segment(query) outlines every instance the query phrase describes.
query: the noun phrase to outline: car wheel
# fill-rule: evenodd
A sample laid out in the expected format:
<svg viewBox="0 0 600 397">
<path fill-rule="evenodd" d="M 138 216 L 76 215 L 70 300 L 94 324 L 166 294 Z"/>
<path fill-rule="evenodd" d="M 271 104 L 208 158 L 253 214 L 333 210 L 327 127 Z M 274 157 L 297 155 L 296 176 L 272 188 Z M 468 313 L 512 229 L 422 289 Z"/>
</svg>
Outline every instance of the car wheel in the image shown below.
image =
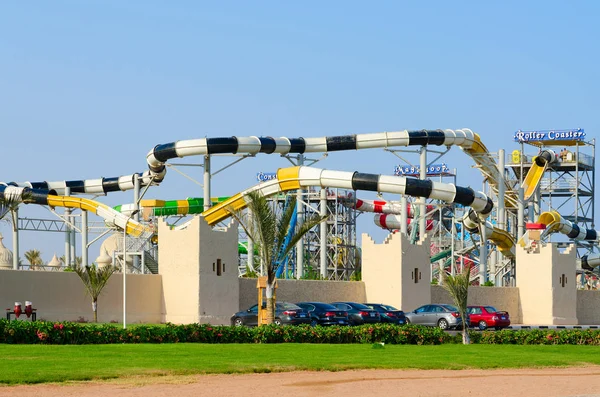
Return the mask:
<svg viewBox="0 0 600 397">
<path fill-rule="evenodd" d="M 310 323 L 311 326 L 314 327 L 318 325 L 318 321 L 316 319 L 312 319 Z"/>
<path fill-rule="evenodd" d="M 405 324 L 410 324 L 411 323 L 409 319 L 407 318 L 406 317 Z"/>
<path fill-rule="evenodd" d="M 278 326 L 281 326 L 282 324 L 282 323 L 281 319 L 277 318 L 274 320 L 274 324 Z"/>
<path fill-rule="evenodd" d="M 235 318 L 233 324 L 234 326 L 239 327 L 244 325 L 243 320 L 240 318 Z"/>
<path fill-rule="evenodd" d="M 448 329 L 449 325 L 447 320 L 442 318 L 438 322 L 438 327 L 443 330 L 444 330 Z"/>
<path fill-rule="evenodd" d="M 479 320 L 478 326 L 479 330 L 483 330 L 482 331 L 487 329 L 488 327 L 487 323 L 483 320 L 481 320 L 480 322 Z"/>
<path fill-rule="evenodd" d="M 498 331 L 502 329 L 502 327 L 495 327 L 495 330 Z"/>
</svg>

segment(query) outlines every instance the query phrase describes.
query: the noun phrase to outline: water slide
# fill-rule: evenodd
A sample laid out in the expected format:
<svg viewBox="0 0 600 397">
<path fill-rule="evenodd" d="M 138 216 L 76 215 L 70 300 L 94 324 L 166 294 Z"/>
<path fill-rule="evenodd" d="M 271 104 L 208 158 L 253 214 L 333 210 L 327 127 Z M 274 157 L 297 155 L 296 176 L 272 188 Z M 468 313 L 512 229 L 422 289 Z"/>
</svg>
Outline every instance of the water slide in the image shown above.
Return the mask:
<svg viewBox="0 0 600 397">
<path fill-rule="evenodd" d="M 376 225 L 385 229 L 400 229 L 401 222 L 400 217 L 394 215 L 400 215 L 402 211 L 402 206 L 400 202 L 389 202 L 381 200 L 343 199 L 342 204 L 348 207 L 364 212 L 371 212 L 379 214 L 386 214 L 381 216 L 375 215 L 374 220 Z M 432 230 L 435 226 L 431 219 L 437 220 L 440 216 L 435 205 L 426 205 L 426 212 L 428 220 L 426 223 L 426 230 Z M 407 214 L 407 218 L 414 218 L 419 205 L 414 203 L 407 203 L 406 208 Z M 444 219 L 443 222 L 444 226 L 448 231 L 451 227 L 451 221 Z M 442 212 L 446 217 L 450 211 L 447 207 L 443 207 Z M 408 226 L 411 224 L 411 220 L 407 219 Z"/>
<path fill-rule="evenodd" d="M 495 160 L 481 141 L 480 136 L 469 129 L 452 130 L 445 130 L 430 130 L 383 132 L 327 137 L 290 138 L 282 137 L 277 138 L 252 136 L 248 137 L 226 137 L 204 138 L 179 141 L 158 145 L 147 154 L 147 162 L 151 174 L 162 178 L 166 170 L 166 162 L 171 159 L 195 155 L 226 154 L 246 154 L 255 155 L 259 153 L 284 155 L 291 154 L 318 153 L 379 148 L 385 148 L 434 145 L 441 146 L 458 146 L 473 159 L 477 166 L 494 190 L 497 191 L 500 182 L 506 185 L 506 201 L 508 206 L 516 206 L 517 198 L 507 181 L 498 179 L 498 168 Z"/>
<path fill-rule="evenodd" d="M 515 259 L 515 240 L 507 231 L 494 226 L 488 221 L 482 220 L 480 216 L 474 211 L 471 208 L 465 215 L 462 220 L 466 230 L 471 233 L 478 234 L 481 232 L 480 227 L 481 225 L 483 230 L 485 239 L 491 241 L 497 246 L 499 251 L 506 257 L 511 259 Z"/>
<path fill-rule="evenodd" d="M 533 159 L 533 163 L 524 180 L 521 186 L 524 190 L 524 197 L 525 201 L 529 200 L 539 185 L 544 173 L 549 165 L 557 161 L 557 157 L 554 151 L 550 150 L 545 150 Z"/>
<path fill-rule="evenodd" d="M 439 260 L 444 259 L 448 257 L 452 254 L 452 251 L 453 250 L 449 249 L 440 252 L 432 256 L 431 255 L 430 262 L 433 263 Z"/>
<path fill-rule="evenodd" d="M 164 200 L 146 199 L 140 201 L 140 210 L 145 217 L 152 215 L 158 217 L 177 215 L 199 214 L 204 211 L 204 198 L 188 198 L 184 200 Z M 112 208 L 126 215 L 130 215 L 134 210 L 134 203 L 129 204 L 118 205 Z M 210 199 L 213 205 L 226 200 L 230 197 L 214 197 Z"/>
<path fill-rule="evenodd" d="M 199 214 L 203 212 L 204 201 L 203 198 L 188 198 L 184 200 L 157 200 L 153 199 L 140 201 L 140 209 L 145 219 L 148 212 L 157 217 L 177 215 Z M 134 210 L 134 203 L 119 205 L 113 207 L 116 211 L 120 212 L 128 216 L 132 214 Z M 247 254 L 247 242 L 238 242 L 238 252 L 241 254 Z M 212 197 L 211 201 L 213 205 L 224 201 L 230 197 Z M 255 247 L 255 253 L 257 252 Z"/>
<path fill-rule="evenodd" d="M 285 237 L 283 242 L 282 247 L 287 247 L 292 239 L 296 226 L 298 217 L 297 216 L 297 206 L 294 207 L 292 215 L 289 226 L 289 230 Z M 276 272 L 276 276 L 278 279 L 285 270 L 286 270 L 287 264 L 289 260 L 289 256 L 282 258 L 283 251 L 278 253 Z M 282 212 L 285 214 L 290 204 L 291 196 L 287 196 L 285 206 Z"/>
<path fill-rule="evenodd" d="M 230 217 L 230 210 L 240 210 L 246 207 L 248 193 L 255 191 L 267 196 L 286 191 L 300 189 L 313 186 L 392 193 L 396 194 L 437 199 L 450 203 L 455 203 L 471 207 L 484 220 L 493 210 L 493 201 L 482 192 L 477 192 L 470 188 L 444 183 L 407 177 L 327 170 L 309 167 L 300 166 L 278 169 L 277 174 L 277 179 L 263 182 L 233 196 L 227 200 L 209 209 L 202 214 L 208 224 L 214 225 Z"/>
<path fill-rule="evenodd" d="M 197 155 L 226 154 L 244 154 L 255 155 L 259 153 L 284 155 L 289 154 L 319 153 L 352 150 L 432 145 L 443 146 L 458 146 L 474 160 L 477 166 L 495 191 L 500 182 L 507 184 L 507 197 L 515 196 L 506 181 L 499 181 L 496 161 L 489 154 L 479 135 L 469 129 L 443 130 L 429 130 L 382 132 L 326 137 L 290 138 L 282 137 L 278 138 L 253 136 L 247 137 L 220 137 L 183 140 L 155 146 L 147 155 L 148 171 L 117 177 L 82 180 L 48 182 L 0 182 L 0 186 L 12 186 L 36 189 L 52 190 L 57 194 L 65 194 L 66 187 L 70 188 L 70 194 L 105 194 L 116 191 L 133 190 L 135 178 L 141 178 L 141 186 L 162 182 L 166 173 L 166 162 L 171 159 Z"/>
<path fill-rule="evenodd" d="M 146 171 L 142 173 L 138 173 L 117 177 L 101 178 L 85 180 L 57 181 L 50 182 L 46 181 L 38 182 L 0 182 L 0 186 L 11 186 L 52 191 L 56 194 L 64 195 L 67 187 L 70 189 L 70 194 L 92 194 L 105 195 L 111 192 L 132 190 L 134 187 L 134 179 L 139 177 L 141 186 L 145 186 L 151 183 L 160 183 L 163 179 L 166 171 L 158 172 Z"/>
<path fill-rule="evenodd" d="M 355 202 L 353 199 L 343 199 L 342 202 L 345 206 L 364 212 L 370 212 L 386 214 L 402 214 L 402 207 L 400 202 L 395 201 L 373 200 L 363 200 L 357 198 Z M 416 210 L 419 205 L 414 203 L 407 203 L 406 209 L 408 218 L 413 218 Z M 426 212 L 429 213 L 435 211 L 436 206 L 432 205 L 426 205 Z"/>
<path fill-rule="evenodd" d="M 402 222 L 401 217 L 395 214 L 375 214 L 374 217 L 374 223 L 378 226 L 384 229 L 392 230 L 396 230 L 401 229 Z M 426 219 L 426 231 L 430 231 L 436 228 L 438 223 L 436 220 L 430 219 Z M 415 224 L 418 226 L 418 222 L 416 222 L 412 219 L 408 218 L 407 221 L 408 226 L 411 227 Z"/>
<path fill-rule="evenodd" d="M 104 219 L 107 224 L 117 226 L 121 228 L 126 228 L 127 234 L 137 237 L 150 236 L 153 232 L 148 228 L 136 221 L 106 205 L 90 199 L 56 195 L 51 191 L 24 187 L 8 186 L 0 186 L 0 198 L 9 197 L 16 198 L 26 204 L 32 204 L 45 205 L 53 207 L 78 208 L 82 210 L 94 213 Z"/>
<path fill-rule="evenodd" d="M 537 222 L 546 226 L 546 229 L 543 233 L 542 237 L 555 232 L 561 233 L 574 240 L 598 241 L 600 235 L 596 230 L 592 229 L 581 228 L 577 225 L 564 218 L 557 211 L 549 211 L 541 214 Z M 582 268 L 586 270 L 591 270 L 600 265 L 600 254 L 594 253 L 595 254 L 585 255 L 578 259 Z"/>
</svg>

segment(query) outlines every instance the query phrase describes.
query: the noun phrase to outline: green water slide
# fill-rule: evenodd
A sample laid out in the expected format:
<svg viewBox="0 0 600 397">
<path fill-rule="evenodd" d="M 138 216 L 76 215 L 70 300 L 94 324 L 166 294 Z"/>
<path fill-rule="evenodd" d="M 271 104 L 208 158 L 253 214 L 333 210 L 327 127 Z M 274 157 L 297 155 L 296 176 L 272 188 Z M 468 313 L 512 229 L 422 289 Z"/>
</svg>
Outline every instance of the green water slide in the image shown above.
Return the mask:
<svg viewBox="0 0 600 397">
<path fill-rule="evenodd" d="M 152 215 L 159 217 L 177 215 L 199 214 L 204 211 L 204 198 L 188 198 L 184 200 L 163 200 L 149 199 L 140 201 L 140 208 L 143 214 L 145 208 L 152 208 Z M 124 204 L 113 207 L 116 210 L 125 213 L 131 213 L 134 208 L 134 204 Z M 230 197 L 214 197 L 210 200 L 213 205 L 227 200 Z"/>
<path fill-rule="evenodd" d="M 447 249 L 449 250 L 442 251 L 434 255 L 430 258 L 430 262 L 433 263 L 437 261 L 445 258 L 451 255 L 452 251 L 453 250 Z"/>
<path fill-rule="evenodd" d="M 152 216 L 161 217 L 177 215 L 199 214 L 204 211 L 204 198 L 188 198 L 184 200 L 158 200 L 152 199 L 140 201 L 140 209 L 142 213 L 146 212 L 145 209 L 152 209 Z M 131 214 L 134 208 L 134 204 L 125 204 L 115 206 L 114 209 L 122 213 Z M 238 245 L 238 252 L 241 254 L 247 254 L 247 242 L 240 242 Z M 213 205 L 227 200 L 230 197 L 213 197 L 211 201 Z M 257 252 L 256 247 L 255 249 L 255 255 Z M 149 214 L 145 214 L 147 217 Z"/>
</svg>

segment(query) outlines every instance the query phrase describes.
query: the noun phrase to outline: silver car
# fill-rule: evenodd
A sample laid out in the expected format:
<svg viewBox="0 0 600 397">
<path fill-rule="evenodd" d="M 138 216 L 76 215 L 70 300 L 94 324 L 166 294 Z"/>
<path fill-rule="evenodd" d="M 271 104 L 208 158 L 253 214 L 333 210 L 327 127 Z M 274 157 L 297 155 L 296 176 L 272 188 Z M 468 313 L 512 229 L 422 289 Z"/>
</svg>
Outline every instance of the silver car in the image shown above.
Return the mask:
<svg viewBox="0 0 600 397">
<path fill-rule="evenodd" d="M 428 305 L 424 305 L 411 312 L 405 312 L 406 322 L 415 324 L 431 326 L 436 326 L 442 329 L 462 328 L 462 320 L 457 308 L 454 306 L 446 304 L 430 304 Z"/>
</svg>

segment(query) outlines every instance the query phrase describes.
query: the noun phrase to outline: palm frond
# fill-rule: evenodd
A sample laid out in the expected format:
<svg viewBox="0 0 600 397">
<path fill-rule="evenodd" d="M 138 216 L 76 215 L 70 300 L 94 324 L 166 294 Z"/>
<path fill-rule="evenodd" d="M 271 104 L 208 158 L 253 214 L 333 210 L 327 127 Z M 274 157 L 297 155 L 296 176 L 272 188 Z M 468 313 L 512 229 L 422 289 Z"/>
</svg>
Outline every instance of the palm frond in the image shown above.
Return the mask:
<svg viewBox="0 0 600 397">
<path fill-rule="evenodd" d="M 73 269 L 75 273 L 79 276 L 83 283 L 87 293 L 95 302 L 112 275 L 116 270 L 114 266 L 109 266 L 102 268 L 101 269 L 94 265 L 90 266 L 75 266 Z"/>
<path fill-rule="evenodd" d="M 284 247 L 282 257 L 285 258 L 300 240 L 304 235 L 317 225 L 327 219 L 327 215 L 313 215 L 304 221 L 290 240 L 290 241 L 286 247 Z"/>
<path fill-rule="evenodd" d="M 12 213 L 18 209 L 18 207 L 22 202 L 22 196 L 8 195 L 2 195 L 0 198 L 0 220 L 6 220 L 5 217 L 10 213 Z"/>
<path fill-rule="evenodd" d="M 470 285 L 470 266 L 465 266 L 462 271 L 454 276 L 450 275 L 443 271 L 443 288 L 447 291 L 454 301 L 455 304 L 461 313 L 466 312 L 468 295 L 468 289 Z"/>
</svg>

